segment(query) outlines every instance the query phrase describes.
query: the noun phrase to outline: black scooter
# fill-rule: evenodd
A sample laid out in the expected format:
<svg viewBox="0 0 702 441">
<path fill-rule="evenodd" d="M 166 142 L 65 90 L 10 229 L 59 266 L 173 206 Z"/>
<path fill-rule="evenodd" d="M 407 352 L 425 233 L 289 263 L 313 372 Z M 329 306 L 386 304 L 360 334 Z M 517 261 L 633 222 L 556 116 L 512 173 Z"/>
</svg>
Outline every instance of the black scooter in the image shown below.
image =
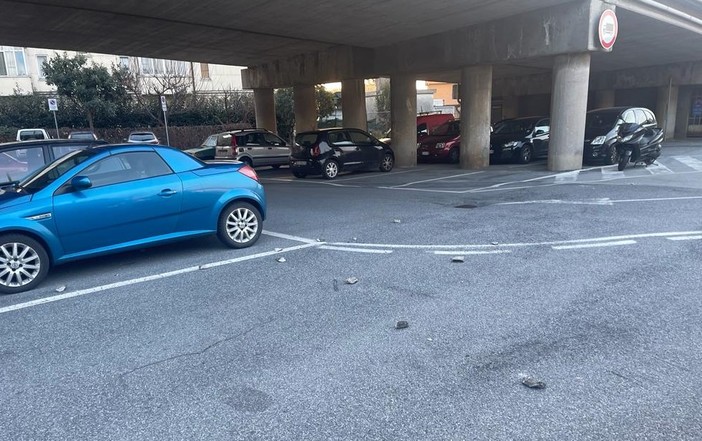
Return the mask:
<svg viewBox="0 0 702 441">
<path fill-rule="evenodd" d="M 653 127 L 648 128 L 636 123 L 624 123 L 619 126 L 617 139 L 614 144 L 619 154 L 618 170 L 623 171 L 628 163 L 633 163 L 642 162 L 647 166 L 651 164 L 660 156 L 661 150 L 661 143 L 664 137 L 662 129 Z"/>
</svg>

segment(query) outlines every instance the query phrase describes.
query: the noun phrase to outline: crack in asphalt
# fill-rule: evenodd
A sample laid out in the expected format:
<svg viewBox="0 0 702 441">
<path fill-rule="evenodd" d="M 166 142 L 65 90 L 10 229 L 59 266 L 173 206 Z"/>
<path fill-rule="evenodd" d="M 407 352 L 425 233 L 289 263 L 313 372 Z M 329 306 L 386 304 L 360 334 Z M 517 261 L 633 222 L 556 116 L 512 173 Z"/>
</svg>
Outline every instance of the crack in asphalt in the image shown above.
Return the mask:
<svg viewBox="0 0 702 441">
<path fill-rule="evenodd" d="M 119 375 L 121 379 L 135 372 L 154 366 L 184 357 L 199 356 L 221 344 L 245 336 L 251 332 L 261 327 L 271 323 L 276 320 L 272 318 L 264 322 L 261 322 L 241 333 L 218 340 L 202 349 L 198 351 L 182 353 L 146 364 L 132 369 Z"/>
</svg>

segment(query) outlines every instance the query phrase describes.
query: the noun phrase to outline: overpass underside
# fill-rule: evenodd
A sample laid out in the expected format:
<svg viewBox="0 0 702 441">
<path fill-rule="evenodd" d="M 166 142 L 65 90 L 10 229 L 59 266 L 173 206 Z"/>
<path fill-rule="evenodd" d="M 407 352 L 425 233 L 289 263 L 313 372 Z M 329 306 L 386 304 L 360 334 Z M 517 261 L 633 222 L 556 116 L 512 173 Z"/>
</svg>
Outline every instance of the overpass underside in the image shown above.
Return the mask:
<svg viewBox="0 0 702 441">
<path fill-rule="evenodd" d="M 446 0 L 440 4 L 416 0 L 309 2 L 292 3 L 281 0 L 252 3 L 214 1 L 203 7 L 192 0 L 167 3 L 119 2 L 77 0 L 32 2 L 0 0 L 7 21 L 0 29 L 0 42 L 4 45 L 43 47 L 249 66 L 243 75 L 244 87 L 254 90 L 258 125 L 275 130 L 274 88 L 294 86 L 296 130 L 315 128 L 314 84 L 342 81 L 344 125 L 366 128 L 365 95 L 362 87 L 364 78 L 390 77 L 391 89 L 391 122 L 397 165 L 416 165 L 416 79 L 461 82 L 461 167 L 474 169 L 488 166 L 491 106 L 498 100 L 504 116 L 518 116 L 529 97 L 541 97 L 543 110 L 551 115 L 549 169 L 568 170 L 581 168 L 587 106 L 613 106 L 618 90 L 642 87 L 655 90 L 655 110 L 670 136 L 680 133 L 690 86 L 702 84 L 702 5 L 694 0 L 668 0 L 665 5 L 653 0 L 537 0 L 526 2 L 519 0 Z M 612 51 L 602 48 L 599 32 L 601 15 L 607 10 L 615 11 L 619 22 L 619 34 Z"/>
</svg>

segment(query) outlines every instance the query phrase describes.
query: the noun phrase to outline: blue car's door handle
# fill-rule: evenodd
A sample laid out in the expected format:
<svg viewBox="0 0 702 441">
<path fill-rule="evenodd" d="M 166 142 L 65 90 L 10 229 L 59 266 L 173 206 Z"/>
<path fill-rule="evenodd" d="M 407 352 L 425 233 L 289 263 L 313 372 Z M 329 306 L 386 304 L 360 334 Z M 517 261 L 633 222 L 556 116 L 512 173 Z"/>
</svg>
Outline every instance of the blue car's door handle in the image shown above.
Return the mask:
<svg viewBox="0 0 702 441">
<path fill-rule="evenodd" d="M 171 196 L 177 193 L 177 191 L 169 189 L 163 189 L 159 194 L 159 196 L 166 197 Z"/>
</svg>

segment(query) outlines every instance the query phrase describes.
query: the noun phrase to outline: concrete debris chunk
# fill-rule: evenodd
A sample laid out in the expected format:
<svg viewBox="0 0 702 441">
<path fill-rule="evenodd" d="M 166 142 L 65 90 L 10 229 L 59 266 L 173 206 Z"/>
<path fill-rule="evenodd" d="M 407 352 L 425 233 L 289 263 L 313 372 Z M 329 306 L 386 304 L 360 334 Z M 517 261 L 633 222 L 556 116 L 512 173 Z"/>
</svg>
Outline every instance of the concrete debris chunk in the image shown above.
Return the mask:
<svg viewBox="0 0 702 441">
<path fill-rule="evenodd" d="M 393 223 L 397 223 L 397 224 L 401 223 L 401 220 L 399 219 L 395 219 L 394 218 Z"/>
<path fill-rule="evenodd" d="M 335 292 L 338 292 L 339 291 L 338 282 L 335 278 L 333 281 L 333 288 Z"/>
<path fill-rule="evenodd" d="M 546 384 L 543 382 L 534 378 L 528 376 L 524 376 L 523 378 L 522 376 L 521 382 L 523 385 L 532 389 L 542 389 L 546 388 Z"/>
<path fill-rule="evenodd" d="M 495 242 L 491 242 L 491 245 L 499 245 L 499 242 L 493 241 Z"/>
<path fill-rule="evenodd" d="M 274 248 L 274 251 L 279 252 L 283 251 L 283 248 Z"/>
<path fill-rule="evenodd" d="M 66 286 L 61 286 L 57 288 L 56 287 L 55 291 L 61 293 L 59 292 L 64 292 L 66 290 Z"/>
<path fill-rule="evenodd" d="M 283 257 L 278 257 L 280 258 L 276 259 L 277 262 L 282 263 L 286 262 L 286 259 Z"/>
<path fill-rule="evenodd" d="M 403 329 L 408 328 L 409 324 L 407 321 L 403 320 L 398 320 L 395 325 L 395 329 Z"/>
<path fill-rule="evenodd" d="M 451 261 L 457 263 L 461 263 L 465 262 L 465 257 L 463 256 L 456 256 L 452 257 Z"/>
<path fill-rule="evenodd" d="M 346 279 L 345 278 L 345 283 L 348 284 L 352 285 L 357 283 L 359 281 L 358 278 L 354 277 L 350 277 Z"/>
</svg>

